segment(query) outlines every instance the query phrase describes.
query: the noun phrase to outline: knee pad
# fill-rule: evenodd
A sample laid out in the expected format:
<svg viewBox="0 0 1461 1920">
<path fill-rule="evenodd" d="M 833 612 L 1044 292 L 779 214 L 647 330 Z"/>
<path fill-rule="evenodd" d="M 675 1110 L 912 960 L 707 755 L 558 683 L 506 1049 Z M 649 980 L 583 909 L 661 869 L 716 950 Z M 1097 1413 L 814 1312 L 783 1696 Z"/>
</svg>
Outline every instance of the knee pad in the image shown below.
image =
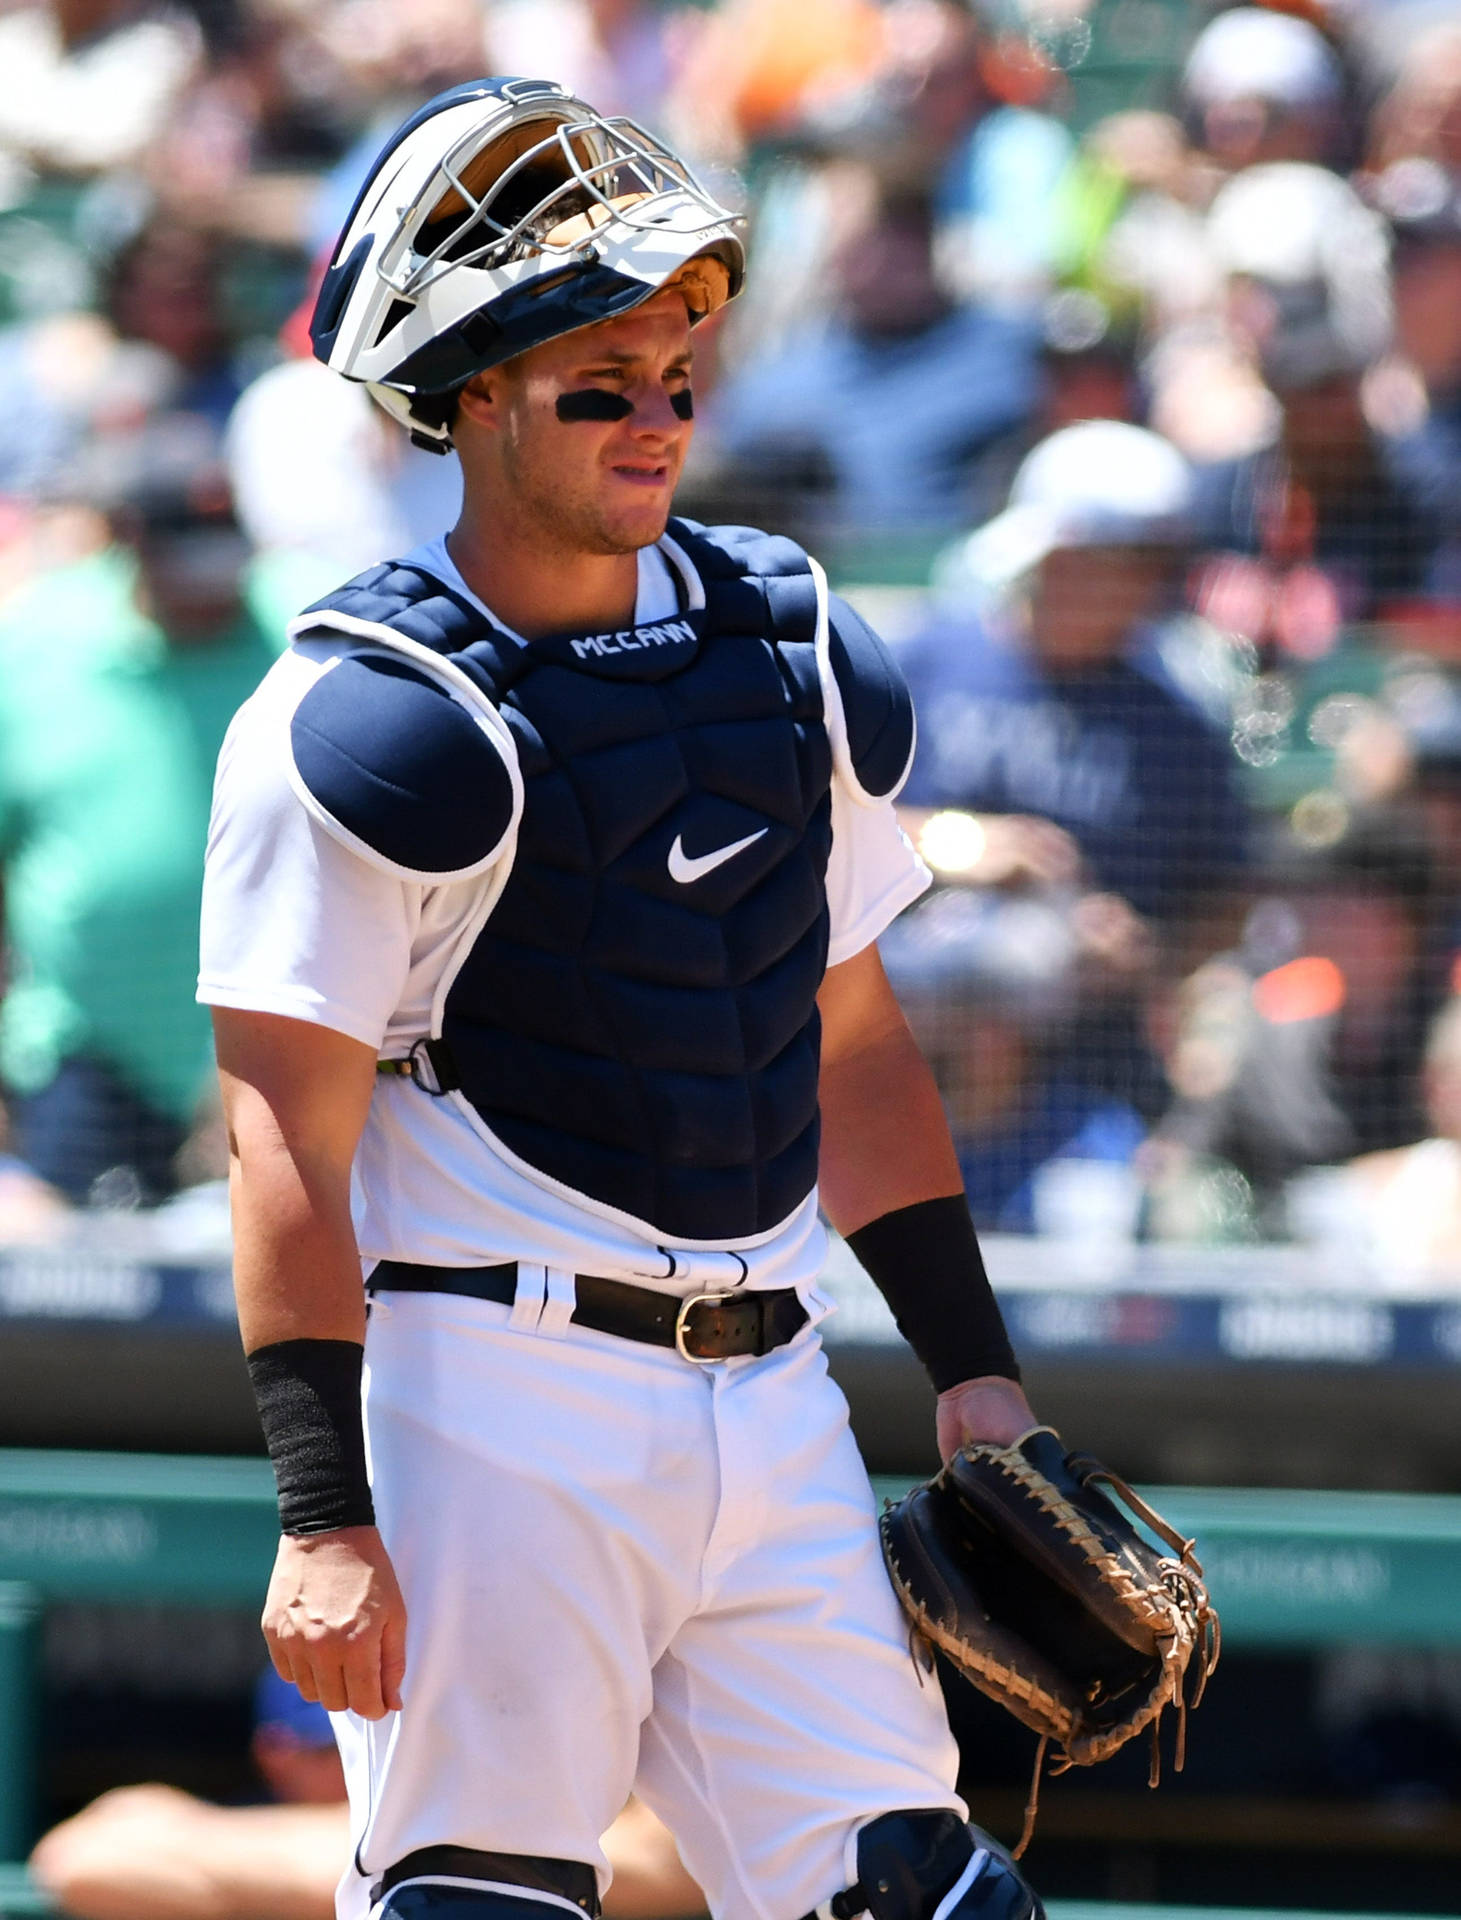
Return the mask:
<svg viewBox="0 0 1461 1920">
<path fill-rule="evenodd" d="M 856 1842 L 857 1884 L 828 1903 L 829 1920 L 848 1920 L 864 1911 L 874 1920 L 1044 1920 L 1044 1907 L 1005 1849 L 988 1835 L 960 1820 L 950 1809 L 897 1811 L 874 1818 L 859 1831 Z"/>
<path fill-rule="evenodd" d="M 436 1845 L 412 1853 L 389 1869 L 372 1889 L 371 1920 L 570 1920 L 601 1920 L 596 1872 L 585 1863 Z"/>
</svg>

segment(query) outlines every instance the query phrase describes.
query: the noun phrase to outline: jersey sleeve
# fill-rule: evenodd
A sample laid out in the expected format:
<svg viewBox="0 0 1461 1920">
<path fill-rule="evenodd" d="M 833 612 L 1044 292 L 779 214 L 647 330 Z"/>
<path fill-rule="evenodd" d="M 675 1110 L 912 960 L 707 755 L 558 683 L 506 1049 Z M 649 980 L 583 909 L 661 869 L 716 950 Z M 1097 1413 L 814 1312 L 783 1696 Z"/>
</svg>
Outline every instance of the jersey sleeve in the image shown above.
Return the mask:
<svg viewBox="0 0 1461 1920">
<path fill-rule="evenodd" d="M 877 939 L 898 914 L 929 887 L 932 876 L 901 828 L 891 799 L 872 804 L 848 792 L 845 781 L 834 776 L 832 791 L 832 847 L 826 875 L 830 919 L 829 966 L 850 959 Z"/>
<path fill-rule="evenodd" d="M 826 876 L 830 923 L 828 966 L 846 961 L 872 944 L 900 912 L 931 885 L 931 875 L 900 827 L 894 804 L 909 770 L 916 734 L 911 699 L 901 671 L 884 643 L 841 596 L 825 592 L 826 615 L 819 632 L 819 664 L 833 756 L 831 852 Z"/>
<path fill-rule="evenodd" d="M 379 1049 L 405 988 L 424 889 L 359 856 L 312 817 L 289 780 L 289 725 L 305 663 L 292 654 L 281 661 L 235 718 L 220 754 L 205 869 L 198 999 L 205 1004 L 277 1014 L 327 1027 Z"/>
</svg>

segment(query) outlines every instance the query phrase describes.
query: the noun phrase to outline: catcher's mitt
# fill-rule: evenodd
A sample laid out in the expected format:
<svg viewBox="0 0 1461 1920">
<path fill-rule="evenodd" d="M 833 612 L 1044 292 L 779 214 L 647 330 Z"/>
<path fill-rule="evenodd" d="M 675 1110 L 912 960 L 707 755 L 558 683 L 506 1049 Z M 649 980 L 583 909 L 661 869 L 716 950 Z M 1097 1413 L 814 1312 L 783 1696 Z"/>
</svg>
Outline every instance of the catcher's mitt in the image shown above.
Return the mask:
<svg viewBox="0 0 1461 1920">
<path fill-rule="evenodd" d="M 1148 1726 L 1153 1730 L 1152 1785 L 1158 1779 L 1160 1718 L 1170 1705 L 1179 1713 L 1175 1765 L 1182 1767 L 1186 1709 L 1197 1704 L 1219 1653 L 1219 1628 L 1191 1542 L 1184 1540 L 1117 1478 L 1089 1456 L 1068 1454 L 1053 1429 L 1038 1426 L 1011 1445 L 969 1444 L 933 1479 L 886 1508 L 880 1521 L 883 1549 L 895 1589 L 917 1635 L 942 1652 L 965 1677 L 1042 1736 L 1020 1852 L 1030 1838 L 1041 1767 L 1049 1744 L 1058 1748 L 1053 1771 L 1100 1762 Z M 1103 1483 L 1166 1545 L 1166 1553 L 1151 1546 L 1101 1488 Z"/>
</svg>

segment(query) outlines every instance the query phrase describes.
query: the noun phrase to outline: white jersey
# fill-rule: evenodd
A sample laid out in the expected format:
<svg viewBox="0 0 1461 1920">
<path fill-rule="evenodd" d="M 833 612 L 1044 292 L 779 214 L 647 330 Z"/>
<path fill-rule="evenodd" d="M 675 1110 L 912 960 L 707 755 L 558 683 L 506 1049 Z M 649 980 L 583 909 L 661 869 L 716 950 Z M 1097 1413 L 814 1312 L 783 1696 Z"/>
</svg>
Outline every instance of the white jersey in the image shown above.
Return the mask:
<svg viewBox="0 0 1461 1920">
<path fill-rule="evenodd" d="M 232 723 L 219 759 L 204 890 L 199 999 L 206 1004 L 277 1014 L 334 1029 L 394 1059 L 431 1031 L 431 1010 L 464 958 L 491 873 L 436 886 L 402 880 L 357 855 L 313 821 L 290 782 L 289 727 L 297 704 L 333 658 L 353 644 L 343 637 L 302 642 L 277 663 Z M 754 1240 L 725 1242 L 725 1250 L 664 1248 L 639 1222 L 555 1185 L 494 1141 L 461 1093 L 430 1097 L 405 1077 L 382 1075 L 377 1083 L 355 1167 L 354 1223 L 362 1257 L 461 1267 L 518 1259 L 560 1272 L 593 1272 L 679 1293 L 740 1278 L 744 1259 L 748 1286 L 811 1288 L 826 1253 L 814 1191 L 788 1220 Z M 930 882 L 927 871 L 900 830 L 892 804 L 857 802 L 833 775 L 832 845 L 826 880 L 830 917 L 829 965 L 863 951 Z M 674 574 L 658 548 L 640 553 L 637 623 L 672 619 L 678 610 Z M 407 557 L 509 632 L 467 588 L 439 537 Z"/>
</svg>

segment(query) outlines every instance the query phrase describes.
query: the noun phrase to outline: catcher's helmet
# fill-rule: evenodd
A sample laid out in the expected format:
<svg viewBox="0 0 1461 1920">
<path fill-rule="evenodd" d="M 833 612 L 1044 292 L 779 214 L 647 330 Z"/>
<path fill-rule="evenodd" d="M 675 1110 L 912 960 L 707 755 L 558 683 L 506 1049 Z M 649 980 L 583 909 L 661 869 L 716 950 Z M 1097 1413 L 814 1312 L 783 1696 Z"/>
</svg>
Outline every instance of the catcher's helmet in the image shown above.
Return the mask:
<svg viewBox="0 0 1461 1920">
<path fill-rule="evenodd" d="M 704 316 L 740 290 L 745 258 L 744 221 L 711 198 L 686 165 L 632 119 L 603 117 L 554 82 L 497 77 L 468 83 L 439 94 L 404 123 L 374 162 L 343 230 L 320 291 L 310 329 L 316 357 L 368 390 L 421 444 L 446 452 L 454 394 L 471 376 L 558 335 L 628 311 L 669 283 L 683 284 L 693 319 Z"/>
</svg>

